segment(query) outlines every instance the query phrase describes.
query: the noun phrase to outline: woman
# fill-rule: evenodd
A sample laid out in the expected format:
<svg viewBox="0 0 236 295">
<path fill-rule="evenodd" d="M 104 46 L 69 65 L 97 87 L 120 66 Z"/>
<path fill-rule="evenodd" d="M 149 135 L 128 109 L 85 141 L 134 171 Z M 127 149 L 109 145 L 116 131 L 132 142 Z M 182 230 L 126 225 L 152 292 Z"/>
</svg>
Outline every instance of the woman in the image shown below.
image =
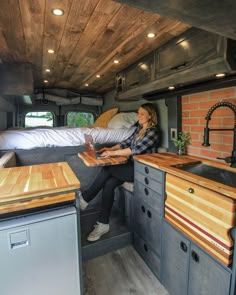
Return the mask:
<svg viewBox="0 0 236 295">
<path fill-rule="evenodd" d="M 95 241 L 101 238 L 101 236 L 110 230 L 109 220 L 114 200 L 114 192 L 115 188 L 125 182 L 134 182 L 134 164 L 132 156 L 139 154 L 152 153 L 154 147 L 157 147 L 159 140 L 159 134 L 157 126 L 157 115 L 154 106 L 150 103 L 145 103 L 138 108 L 138 125 L 133 135 L 121 143 L 109 148 L 105 147 L 100 150 L 101 156 L 126 156 L 130 158 L 126 164 L 110 166 L 105 166 L 99 174 L 92 185 L 88 190 L 83 191 L 80 197 L 80 209 L 83 210 L 88 206 L 88 202 L 92 200 L 102 188 L 102 200 L 100 217 L 94 229 L 87 238 L 88 241 Z"/>
</svg>

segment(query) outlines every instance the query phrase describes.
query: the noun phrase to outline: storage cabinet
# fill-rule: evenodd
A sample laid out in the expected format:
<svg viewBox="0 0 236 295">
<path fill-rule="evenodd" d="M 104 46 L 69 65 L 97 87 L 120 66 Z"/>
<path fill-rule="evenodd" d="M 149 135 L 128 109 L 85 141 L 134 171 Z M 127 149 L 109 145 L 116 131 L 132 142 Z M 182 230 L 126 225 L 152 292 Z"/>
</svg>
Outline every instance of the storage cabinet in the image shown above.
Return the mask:
<svg viewBox="0 0 236 295">
<path fill-rule="evenodd" d="M 183 177 L 151 167 L 147 163 L 156 163 L 157 159 L 164 160 L 158 155 L 139 156 L 140 161 L 135 160 L 135 171 L 134 194 L 132 201 L 134 241 L 134 247 L 171 295 L 235 295 L 236 277 L 236 260 L 235 251 L 236 229 L 235 225 L 236 211 L 236 199 L 226 195 L 221 191 L 216 191 L 213 187 L 209 188 L 201 185 L 200 181 L 190 181 Z"/>
<path fill-rule="evenodd" d="M 186 180 L 182 178 L 166 173 L 166 191 L 167 197 L 165 203 L 165 218 L 172 224 L 181 230 L 183 233 L 226 266 L 232 264 L 233 242 L 229 234 L 233 227 L 234 227 L 236 214 L 235 208 L 236 204 L 236 200 L 227 197 L 217 192 Z"/>
<path fill-rule="evenodd" d="M 231 273 L 230 269 L 226 268 L 208 255 L 193 242 L 176 229 L 166 221 L 163 221 L 162 246 L 162 250 L 161 281 L 171 295 L 225 295 L 229 294 L 230 290 Z"/>
<path fill-rule="evenodd" d="M 135 162 L 135 172 L 134 193 L 134 197 L 132 202 L 133 218 L 134 244 L 136 249 L 153 271 L 156 276 L 160 277 L 160 267 L 161 245 L 161 229 L 164 207 L 164 172 L 153 168 L 147 165 Z"/>
<path fill-rule="evenodd" d="M 161 97 L 161 93 L 167 91 L 168 87 L 172 85 L 176 87 L 180 90 L 184 87 L 204 81 L 212 80 L 215 74 L 223 72 L 228 74 L 233 73 L 236 69 L 236 61 L 235 57 L 236 41 L 219 35 L 196 28 L 191 28 L 143 58 L 138 62 L 127 68 L 122 71 L 124 79 L 122 84 L 122 92 L 117 91 L 119 100 L 131 100 L 140 99 L 140 95 L 144 95 L 147 99 Z M 117 81 L 121 84 L 120 74 L 117 75 Z M 117 87 L 118 91 L 121 87 Z"/>
<path fill-rule="evenodd" d="M 144 84 L 150 82 L 154 77 L 154 52 L 152 52 L 152 53 L 146 56 L 139 61 L 124 70 L 116 75 L 116 89 L 118 93 L 124 91 L 130 90 L 143 85 Z"/>
<path fill-rule="evenodd" d="M 222 54 L 223 56 L 223 41 L 218 35 L 195 28 L 193 28 L 181 35 L 181 38 L 177 38 L 171 41 L 160 49 L 156 51 L 157 56 L 156 57 L 156 70 L 156 78 L 164 77 L 164 76 L 172 74 L 190 67 L 196 65 L 205 63 L 218 57 Z"/>
<path fill-rule="evenodd" d="M 139 86 L 151 81 L 153 78 L 154 72 L 154 53 L 151 53 L 141 60 L 133 65 L 127 68 L 124 73 L 126 90 L 132 89 Z"/>
</svg>

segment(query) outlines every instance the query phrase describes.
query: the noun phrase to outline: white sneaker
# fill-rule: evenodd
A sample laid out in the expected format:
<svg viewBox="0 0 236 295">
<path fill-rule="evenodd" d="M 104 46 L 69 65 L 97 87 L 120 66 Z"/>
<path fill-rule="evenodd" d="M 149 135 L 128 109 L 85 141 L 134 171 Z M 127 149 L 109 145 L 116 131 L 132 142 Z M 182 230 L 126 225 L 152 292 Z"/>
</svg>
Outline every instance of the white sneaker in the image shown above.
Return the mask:
<svg viewBox="0 0 236 295">
<path fill-rule="evenodd" d="M 109 224 L 105 224 L 98 222 L 97 223 L 94 227 L 96 228 L 89 234 L 89 236 L 87 238 L 88 241 L 96 241 L 100 239 L 102 235 L 103 235 L 108 232 L 109 232 L 110 228 Z"/>
<path fill-rule="evenodd" d="M 85 210 L 87 208 L 88 204 L 88 202 L 86 202 L 83 198 L 81 191 L 79 191 L 79 207 L 81 210 Z"/>
</svg>

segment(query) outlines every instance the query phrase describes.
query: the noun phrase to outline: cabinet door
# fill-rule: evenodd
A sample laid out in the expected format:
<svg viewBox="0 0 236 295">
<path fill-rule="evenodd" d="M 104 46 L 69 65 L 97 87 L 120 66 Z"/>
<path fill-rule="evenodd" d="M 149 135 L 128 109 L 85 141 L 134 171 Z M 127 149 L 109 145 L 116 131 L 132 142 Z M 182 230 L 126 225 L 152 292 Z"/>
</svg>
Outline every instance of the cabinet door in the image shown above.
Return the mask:
<svg viewBox="0 0 236 295">
<path fill-rule="evenodd" d="M 158 78 L 172 74 L 190 67 L 196 64 L 202 64 L 214 59 L 220 56 L 221 51 L 219 50 L 221 49 L 219 45 L 217 46 L 219 38 L 218 35 L 207 32 L 200 29 L 192 28 L 181 35 L 181 42 L 180 40 L 180 36 L 160 48 L 157 52 L 157 59 L 156 57 L 157 65 L 156 78 Z"/>
<path fill-rule="evenodd" d="M 147 242 L 146 242 L 138 235 L 134 233 L 134 246 L 137 251 L 146 263 L 157 277 L 160 279 L 160 256 L 157 255 L 152 249 Z"/>
<path fill-rule="evenodd" d="M 164 221 L 163 223 L 162 240 L 161 273 L 161 281 L 171 295 L 187 295 L 188 270 L 189 266 L 189 260 L 190 242 L 183 235 L 178 232 L 170 225 Z"/>
<path fill-rule="evenodd" d="M 143 59 L 127 68 L 124 72 L 125 78 L 125 85 L 127 90 L 135 88 L 144 84 L 151 81 L 153 77 L 154 63 L 154 52 L 152 52 L 152 53 L 144 57 Z"/>
<path fill-rule="evenodd" d="M 156 254 L 160 255 L 160 251 L 161 229 L 161 218 L 155 210 L 141 199 L 141 198 L 136 197 L 135 199 L 134 206 L 134 231 L 140 235 L 152 248 L 156 253 Z"/>
<path fill-rule="evenodd" d="M 135 181 L 135 196 L 142 199 L 147 205 L 151 206 L 151 208 L 155 210 L 159 216 L 162 216 L 163 214 L 163 199 L 161 195 L 151 189 L 147 186 L 145 186 L 141 183 L 137 181 Z"/>
<path fill-rule="evenodd" d="M 191 248 L 190 259 L 189 284 L 189 290 L 188 295 L 225 295 L 229 294 L 230 284 L 230 280 L 231 274 L 218 263 L 214 261 L 214 260 L 193 244 L 192 244 Z"/>
</svg>

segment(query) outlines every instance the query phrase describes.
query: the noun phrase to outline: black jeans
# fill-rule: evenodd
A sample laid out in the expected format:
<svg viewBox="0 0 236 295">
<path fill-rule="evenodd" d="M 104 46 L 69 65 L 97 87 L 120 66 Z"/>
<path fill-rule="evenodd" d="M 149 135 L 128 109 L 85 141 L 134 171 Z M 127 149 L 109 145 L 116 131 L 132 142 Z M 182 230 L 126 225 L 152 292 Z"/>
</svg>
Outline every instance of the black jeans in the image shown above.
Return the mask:
<svg viewBox="0 0 236 295">
<path fill-rule="evenodd" d="M 105 224 L 109 223 L 109 219 L 114 201 L 114 192 L 115 188 L 125 182 L 134 182 L 134 163 L 130 159 L 127 164 L 108 166 L 104 166 L 99 174 L 98 174 L 93 183 L 88 189 L 82 192 L 85 201 L 89 202 L 99 193 L 101 189 L 103 189 L 102 194 L 101 213 L 98 221 Z"/>
</svg>

